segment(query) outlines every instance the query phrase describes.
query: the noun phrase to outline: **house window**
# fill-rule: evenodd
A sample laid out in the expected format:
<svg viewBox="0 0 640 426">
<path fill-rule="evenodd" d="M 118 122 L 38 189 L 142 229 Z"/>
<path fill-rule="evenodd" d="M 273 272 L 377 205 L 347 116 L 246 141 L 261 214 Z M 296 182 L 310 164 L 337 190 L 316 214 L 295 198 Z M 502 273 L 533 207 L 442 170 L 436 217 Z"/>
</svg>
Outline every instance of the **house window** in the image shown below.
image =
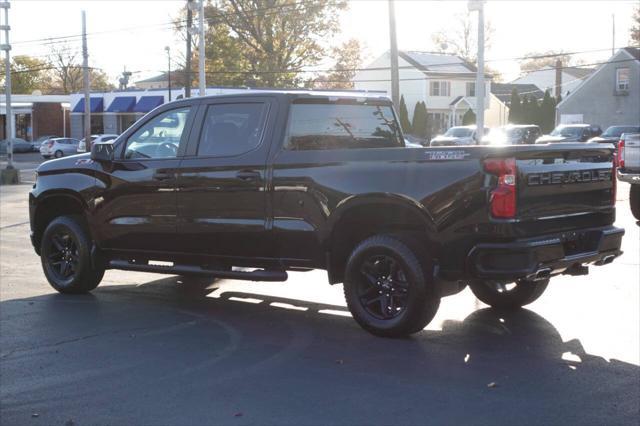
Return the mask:
<svg viewBox="0 0 640 426">
<path fill-rule="evenodd" d="M 621 92 L 625 92 L 629 90 L 629 78 L 630 68 L 617 68 L 616 71 L 616 90 Z"/>
<path fill-rule="evenodd" d="M 450 81 L 430 81 L 430 96 L 443 96 L 447 97 L 450 96 Z"/>
<path fill-rule="evenodd" d="M 475 97 L 475 82 L 467 82 L 466 85 L 466 97 Z"/>
</svg>

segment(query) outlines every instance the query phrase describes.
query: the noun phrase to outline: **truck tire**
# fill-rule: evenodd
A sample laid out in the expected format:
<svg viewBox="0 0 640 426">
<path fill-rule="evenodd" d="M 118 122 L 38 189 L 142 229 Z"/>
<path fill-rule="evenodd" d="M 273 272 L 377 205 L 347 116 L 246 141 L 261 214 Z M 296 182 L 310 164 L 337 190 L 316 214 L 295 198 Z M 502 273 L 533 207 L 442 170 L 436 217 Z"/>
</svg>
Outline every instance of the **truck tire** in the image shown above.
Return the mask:
<svg viewBox="0 0 640 426">
<path fill-rule="evenodd" d="M 640 221 L 640 185 L 636 184 L 632 184 L 630 190 L 630 198 L 629 196 L 631 212 L 635 219 Z"/>
<path fill-rule="evenodd" d="M 102 279 L 105 271 L 104 265 L 92 265 L 91 252 L 92 241 L 80 216 L 60 216 L 53 220 L 44 231 L 41 243 L 41 261 L 44 273 L 51 286 L 60 293 L 78 294 L 88 292 L 96 288 Z"/>
<path fill-rule="evenodd" d="M 440 299 L 433 285 L 433 265 L 426 251 L 418 244 L 409 239 L 393 235 L 375 235 L 361 242 L 353 251 L 348 260 L 345 273 L 344 288 L 345 299 L 352 316 L 361 327 L 375 335 L 385 337 L 402 337 L 422 330 L 433 318 L 438 310 Z"/>
<path fill-rule="evenodd" d="M 529 304 L 535 301 L 541 296 L 547 287 L 549 279 L 536 281 L 520 280 L 513 283 L 506 283 L 498 281 L 486 280 L 471 280 L 470 287 L 475 296 L 484 303 L 494 308 L 508 310 L 516 309 Z"/>
</svg>

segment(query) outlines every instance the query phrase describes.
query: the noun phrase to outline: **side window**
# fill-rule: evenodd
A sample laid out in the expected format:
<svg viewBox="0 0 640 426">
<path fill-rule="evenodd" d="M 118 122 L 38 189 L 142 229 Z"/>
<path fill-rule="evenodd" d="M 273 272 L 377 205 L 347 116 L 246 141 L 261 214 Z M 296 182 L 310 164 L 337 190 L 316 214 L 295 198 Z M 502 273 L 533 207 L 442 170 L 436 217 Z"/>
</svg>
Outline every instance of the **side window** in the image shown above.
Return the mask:
<svg viewBox="0 0 640 426">
<path fill-rule="evenodd" d="M 617 68 L 616 71 L 616 90 L 622 92 L 629 91 L 629 82 L 630 68 Z"/>
<path fill-rule="evenodd" d="M 248 102 L 244 103 L 215 104 L 208 106 L 204 121 L 197 152 L 197 156 L 231 156 L 243 154 L 256 148 L 260 143 L 265 125 L 267 113 L 267 104 L 260 102 Z"/>
<path fill-rule="evenodd" d="M 405 146 L 400 137 L 398 126 L 391 107 L 386 105 L 312 103 L 291 104 L 286 142 L 285 147 L 290 150 L 320 150 L 399 147 Z"/>
<path fill-rule="evenodd" d="M 125 159 L 140 159 L 175 158 L 178 150 L 190 109 L 191 108 L 187 107 L 168 111 L 154 117 L 140 128 L 132 135 L 128 138 L 125 153 Z"/>
</svg>

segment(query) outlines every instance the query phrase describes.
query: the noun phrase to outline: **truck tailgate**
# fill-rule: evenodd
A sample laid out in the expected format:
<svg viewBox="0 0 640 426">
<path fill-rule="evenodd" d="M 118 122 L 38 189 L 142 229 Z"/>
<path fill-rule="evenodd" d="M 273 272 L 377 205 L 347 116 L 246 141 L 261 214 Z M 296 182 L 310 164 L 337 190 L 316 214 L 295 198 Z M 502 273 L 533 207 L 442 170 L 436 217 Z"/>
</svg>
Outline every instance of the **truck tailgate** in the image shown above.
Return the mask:
<svg viewBox="0 0 640 426">
<path fill-rule="evenodd" d="M 624 137 L 624 150 L 623 154 L 624 164 L 624 169 L 626 170 L 635 172 L 640 171 L 640 134 L 625 134 Z"/>
<path fill-rule="evenodd" d="M 538 145 L 539 150 L 517 152 L 515 156 L 518 171 L 517 180 L 517 219 L 522 220 L 530 220 L 550 218 L 562 216 L 593 213 L 611 209 L 615 193 L 615 176 L 613 172 L 613 159 L 614 147 L 610 145 L 592 147 L 579 144 L 559 144 L 543 146 Z"/>
</svg>

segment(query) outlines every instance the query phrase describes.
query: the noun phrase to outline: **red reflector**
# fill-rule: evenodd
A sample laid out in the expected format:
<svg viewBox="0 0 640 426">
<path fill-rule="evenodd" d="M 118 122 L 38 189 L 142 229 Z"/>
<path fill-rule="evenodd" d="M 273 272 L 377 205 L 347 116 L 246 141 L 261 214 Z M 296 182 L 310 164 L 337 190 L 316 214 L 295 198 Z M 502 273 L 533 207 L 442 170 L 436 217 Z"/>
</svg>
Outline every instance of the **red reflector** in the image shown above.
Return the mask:
<svg viewBox="0 0 640 426">
<path fill-rule="evenodd" d="M 618 144 L 617 153 L 617 166 L 620 168 L 624 168 L 625 165 L 624 158 L 625 143 L 624 139 L 621 139 Z"/>
<path fill-rule="evenodd" d="M 498 159 L 489 159 L 485 160 L 484 165 L 485 170 L 490 174 L 498 176 L 498 186 L 490 194 L 490 203 L 491 215 L 496 218 L 514 218 L 516 214 L 516 181 L 517 173 L 516 162 L 514 158 Z"/>
</svg>

